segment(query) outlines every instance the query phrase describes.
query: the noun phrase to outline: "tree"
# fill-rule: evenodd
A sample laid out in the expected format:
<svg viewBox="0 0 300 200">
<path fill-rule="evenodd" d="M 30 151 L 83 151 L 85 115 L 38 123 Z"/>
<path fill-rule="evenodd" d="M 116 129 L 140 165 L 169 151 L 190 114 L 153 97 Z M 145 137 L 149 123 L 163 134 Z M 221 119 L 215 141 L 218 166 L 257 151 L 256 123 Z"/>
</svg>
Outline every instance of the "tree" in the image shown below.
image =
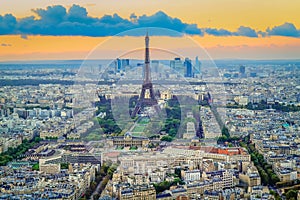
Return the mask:
<svg viewBox="0 0 300 200">
<path fill-rule="evenodd" d="M 60 163 L 61 169 L 68 169 L 69 163 Z"/>
<path fill-rule="evenodd" d="M 277 192 L 276 192 L 272 190 L 270 192 L 271 196 L 272 194 L 275 198 L 275 200 L 282 200 Z"/>
<path fill-rule="evenodd" d="M 243 142 L 243 146 L 244 144 L 248 150 L 249 154 L 250 152 L 251 159 L 257 168 L 261 178 L 263 184 L 266 185 L 277 185 L 277 184 L 280 180 L 277 175 L 276 175 L 272 169 L 272 166 L 266 162 L 263 155 L 259 153 L 253 144 L 247 143 L 246 144 L 245 138 L 246 138 L 250 137 L 248 136 L 244 138 Z M 242 142 L 240 142 L 240 146 L 241 144 Z"/>
<path fill-rule="evenodd" d="M 39 169 L 39 163 L 37 163 L 32 166 L 32 170 L 38 171 Z"/>
<path fill-rule="evenodd" d="M 100 185 L 100 191 L 103 191 L 105 188 L 109 180 L 109 178 L 107 175 L 102 181 Z"/>
<path fill-rule="evenodd" d="M 98 114 L 101 112 L 106 112 L 106 116 L 103 118 L 97 118 L 98 122 L 102 129 L 105 134 L 117 133 L 118 134 L 122 132 L 122 131 L 118 126 L 115 121 L 112 112 L 111 104 L 110 100 L 108 100 L 97 104 L 98 108 L 98 110 L 96 114 Z"/>
<path fill-rule="evenodd" d="M 286 194 L 286 199 L 289 200 L 296 200 L 297 198 L 297 193 L 299 193 L 295 190 L 289 190 Z"/>
<path fill-rule="evenodd" d="M 223 143 L 227 141 L 228 140 L 227 136 L 223 135 L 219 137 L 217 141 L 219 143 Z"/>
<path fill-rule="evenodd" d="M 229 131 L 227 127 L 223 126 L 222 129 L 222 135 L 226 136 L 228 139 L 230 136 Z"/>
<path fill-rule="evenodd" d="M 170 142 L 174 139 L 170 136 L 163 136 L 161 139 L 161 141 L 165 141 Z"/>
<path fill-rule="evenodd" d="M 107 173 L 111 178 L 113 174 L 117 168 L 115 165 L 112 165 L 112 167 L 111 165 L 107 171 Z"/>
<path fill-rule="evenodd" d="M 271 184 L 274 185 L 281 180 L 279 178 L 276 174 L 272 173 L 271 176 Z"/>
<path fill-rule="evenodd" d="M 23 154 L 30 148 L 32 148 L 37 143 L 34 138 L 32 141 L 24 140 L 22 142 L 22 144 L 21 144 L 15 148 L 13 148 L 9 147 L 7 151 L 0 154 L 0 166 L 4 166 L 9 162 L 20 157 Z"/>
<path fill-rule="evenodd" d="M 175 173 L 181 180 L 181 169 L 179 168 L 175 168 Z"/>
<path fill-rule="evenodd" d="M 35 143 L 39 143 L 42 139 L 39 137 L 35 137 L 34 140 Z"/>
<path fill-rule="evenodd" d="M 148 144 L 148 148 L 150 148 L 151 149 L 157 147 L 153 144 L 155 143 L 152 143 L 152 142 Z"/>
<path fill-rule="evenodd" d="M 164 181 L 157 184 L 154 184 L 155 189 L 157 194 L 158 194 L 170 188 L 171 184 L 171 183 L 167 181 Z"/>
<path fill-rule="evenodd" d="M 175 137 L 177 133 L 177 132 L 176 128 L 171 128 L 168 133 L 171 137 Z"/>
<path fill-rule="evenodd" d="M 241 139 L 237 136 L 233 136 L 232 138 L 231 136 L 231 141 L 237 141 Z"/>
<path fill-rule="evenodd" d="M 260 173 L 262 180 L 262 181 L 264 185 L 268 185 L 269 183 L 269 178 L 267 173 L 266 173 L 263 169 Z"/>
</svg>

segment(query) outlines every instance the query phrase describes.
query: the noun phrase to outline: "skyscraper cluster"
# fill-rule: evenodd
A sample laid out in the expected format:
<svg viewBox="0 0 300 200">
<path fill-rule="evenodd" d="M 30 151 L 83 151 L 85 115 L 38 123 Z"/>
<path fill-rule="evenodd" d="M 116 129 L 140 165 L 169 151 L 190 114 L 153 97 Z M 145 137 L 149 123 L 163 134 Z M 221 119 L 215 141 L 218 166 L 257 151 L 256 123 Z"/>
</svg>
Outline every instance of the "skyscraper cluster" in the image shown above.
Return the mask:
<svg viewBox="0 0 300 200">
<path fill-rule="evenodd" d="M 192 60 L 189 58 L 188 57 L 183 60 L 179 57 L 177 57 L 173 59 L 175 60 L 171 60 L 170 63 L 170 68 L 176 72 L 180 75 L 186 77 L 194 77 L 199 74 L 200 74 L 201 68 L 200 70 L 201 64 L 199 60 L 197 56 L 195 59 L 195 63 L 193 64 Z"/>
</svg>

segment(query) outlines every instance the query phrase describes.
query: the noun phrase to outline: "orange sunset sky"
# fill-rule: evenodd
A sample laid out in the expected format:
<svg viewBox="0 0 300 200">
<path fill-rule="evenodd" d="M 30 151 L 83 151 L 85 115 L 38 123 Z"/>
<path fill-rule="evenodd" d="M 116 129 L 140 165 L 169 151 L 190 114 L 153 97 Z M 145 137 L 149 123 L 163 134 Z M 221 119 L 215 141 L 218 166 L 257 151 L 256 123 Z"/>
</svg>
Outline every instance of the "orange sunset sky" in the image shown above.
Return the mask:
<svg viewBox="0 0 300 200">
<path fill-rule="evenodd" d="M 300 0 L 264 0 L 158 0 L 91 0 L 87 1 L 81 0 L 74 1 L 68 0 L 56 0 L 52 1 L 38 0 L 10 0 L 12 1 L 1 1 L 0 12 L 0 61 L 29 60 L 41 60 L 84 59 L 90 51 L 102 42 L 110 39 L 120 30 L 129 30 L 116 25 L 118 19 L 133 21 L 130 16 L 133 12 L 139 21 L 129 25 L 137 27 L 149 24 L 159 24 L 160 16 L 169 20 L 160 26 L 172 29 L 175 22 L 174 28 L 189 25 L 195 30 L 200 30 L 201 33 L 195 33 L 184 27 L 182 31 L 205 49 L 213 59 L 300 59 L 300 19 L 299 15 L 300 5 Z M 84 29 L 79 31 L 74 29 L 74 35 L 69 25 L 60 32 L 51 31 L 51 27 L 44 31 L 44 23 L 52 23 L 52 29 L 58 29 L 66 24 L 71 17 L 60 19 L 56 18 L 55 9 L 49 10 L 48 6 L 60 5 L 71 15 L 69 10 L 74 4 L 86 9 L 89 19 L 97 20 L 104 16 L 117 14 L 117 18 L 99 22 L 108 24 L 93 23 L 110 28 L 102 31 L 98 29 L 99 33 L 94 35 L 85 33 Z M 123 43 L 112 46 L 110 50 L 125 49 L 130 47 L 131 38 L 140 38 L 137 36 L 126 36 Z M 74 12 L 73 24 L 82 23 L 84 28 L 89 22 L 84 22 L 75 16 L 77 12 Z M 168 48 L 173 49 L 180 47 L 180 43 L 173 42 Z M 166 41 L 169 36 L 156 36 L 157 40 Z M 24 23 L 31 16 L 35 26 Z M 16 20 L 15 24 L 11 25 L 13 20 L 6 14 L 11 14 Z M 140 20 L 142 16 L 146 16 L 144 21 Z M 239 30 L 240 26 L 248 28 Z M 181 20 L 178 26 L 176 19 Z M 157 14 L 161 10 L 163 14 Z M 88 31 L 94 31 L 91 27 Z M 208 29 L 214 29 L 213 33 Z M 226 35 L 222 30 L 226 30 Z"/>
</svg>

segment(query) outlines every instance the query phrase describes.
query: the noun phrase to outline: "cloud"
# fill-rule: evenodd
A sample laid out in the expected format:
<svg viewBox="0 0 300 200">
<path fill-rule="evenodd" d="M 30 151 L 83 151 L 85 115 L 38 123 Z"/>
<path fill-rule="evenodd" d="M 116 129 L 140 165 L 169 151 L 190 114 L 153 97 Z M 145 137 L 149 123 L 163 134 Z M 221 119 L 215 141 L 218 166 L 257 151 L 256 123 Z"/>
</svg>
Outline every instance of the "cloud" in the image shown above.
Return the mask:
<svg viewBox="0 0 300 200">
<path fill-rule="evenodd" d="M 48 6 L 47 9 L 36 9 L 32 11 L 37 14 L 41 19 L 40 21 L 45 23 L 45 25 L 56 25 L 64 21 L 66 18 L 67 13 L 66 8 L 60 5 L 57 5 L 53 6 Z M 69 9 L 71 10 L 74 6 L 73 6 Z"/>
<path fill-rule="evenodd" d="M 236 36 L 255 37 L 259 37 L 257 36 L 263 37 L 275 35 L 281 36 L 294 37 L 300 37 L 300 30 L 296 28 L 294 24 L 290 23 L 284 23 L 284 24 L 277 26 L 272 27 L 274 28 L 269 28 L 265 31 L 257 31 L 251 28 L 252 27 L 241 26 L 235 31 L 232 32 L 225 29 L 208 28 L 204 28 L 203 30 L 206 34 L 210 35 L 219 36 Z"/>
<path fill-rule="evenodd" d="M 13 46 L 11 44 L 3 43 L 0 45 L 3 47 L 8 47 Z"/>
<path fill-rule="evenodd" d="M 32 12 L 36 15 L 18 19 L 14 16 L 12 14 L 0 15 L 0 35 L 19 34 L 23 39 L 27 39 L 27 35 L 51 35 L 55 36 L 64 35 L 68 35 L 72 36 L 76 35 L 85 36 L 112 36 L 117 34 L 121 36 L 129 35 L 134 36 L 140 36 L 145 34 L 145 30 L 137 30 L 140 28 L 153 27 L 164 28 L 161 30 L 151 32 L 151 35 L 181 36 L 184 34 L 201 36 L 205 34 L 217 36 L 227 36 L 264 37 L 273 35 L 277 35 L 293 37 L 300 37 L 300 31 L 291 23 L 285 23 L 279 26 L 269 28 L 265 31 L 257 31 L 250 27 L 245 26 L 241 26 L 235 31 L 230 31 L 223 28 L 218 29 L 209 27 L 205 28 L 199 28 L 197 24 L 183 22 L 181 19 L 167 15 L 164 11 L 159 11 L 151 15 L 144 15 L 138 16 L 133 13 L 127 18 L 123 18 L 117 14 L 109 15 L 105 15 L 101 17 L 95 17 L 89 16 L 86 8 L 75 4 L 68 9 L 60 5 L 55 5 L 44 8 L 33 9 Z M 128 31 L 133 29 L 137 29 L 134 31 Z M 168 29 L 174 30 L 169 32 Z"/>
<path fill-rule="evenodd" d="M 257 32 L 253 29 L 249 27 L 241 26 L 240 26 L 237 31 L 232 32 L 225 29 L 207 28 L 204 29 L 205 33 L 210 35 L 219 36 L 239 36 L 254 37 L 258 37 L 258 36 Z"/>
<path fill-rule="evenodd" d="M 201 35 L 202 37 L 203 33 L 199 28 L 198 28 L 196 24 L 191 24 L 187 25 L 187 26 L 185 30 L 186 33 L 189 34 L 193 35 L 197 34 L 195 35 Z"/>
<path fill-rule="evenodd" d="M 208 35 L 221 36 L 231 36 L 232 34 L 233 33 L 229 31 L 224 29 L 209 28 L 205 28 L 207 29 L 204 29 L 205 33 L 210 34 Z"/>
<path fill-rule="evenodd" d="M 281 36 L 296 37 L 300 37 L 300 30 L 297 30 L 297 29 L 294 24 L 286 22 L 286 23 L 283 24 L 278 26 L 273 27 L 272 29 L 268 28 L 266 31 L 268 35 L 276 35 Z"/>
<path fill-rule="evenodd" d="M 235 35 L 241 36 L 252 37 L 258 37 L 258 36 L 255 30 L 249 27 L 241 26 L 240 26 L 237 31 L 236 33 L 235 31 Z"/>
<path fill-rule="evenodd" d="M 3 16 L 0 15 L 0 35 L 11 34 L 13 34 L 15 31 L 17 23 L 17 19 L 11 14 L 7 14 Z"/>
<path fill-rule="evenodd" d="M 38 17 L 30 16 L 18 20 L 12 15 L 0 16 L 0 34 L 10 34 L 33 35 L 72 35 L 95 36 L 111 36 L 134 28 L 151 27 L 156 27 L 165 28 L 188 34 L 202 34 L 201 30 L 195 24 L 190 24 L 182 22 L 180 19 L 171 17 L 161 11 L 149 16 L 145 15 L 139 16 L 132 14 L 129 19 L 123 18 L 117 14 L 109 15 L 105 15 L 99 18 L 89 16 L 86 8 L 76 5 L 72 5 L 68 10 L 64 7 L 60 5 L 56 5 L 50 6 L 44 9 L 41 8 L 32 10 Z M 166 34 L 164 31 L 162 35 Z M 131 34 L 135 34 L 132 31 Z"/>
<path fill-rule="evenodd" d="M 180 19 L 176 18 L 173 18 L 161 11 L 149 16 L 144 15 L 140 16 L 137 20 L 139 27 L 156 27 L 165 28 L 177 31 L 183 33 L 192 34 L 190 35 L 197 34 L 201 34 L 201 30 L 198 28 L 196 24 L 191 24 L 183 23 Z"/>
<path fill-rule="evenodd" d="M 137 17 L 138 18 L 135 14 L 136 13 L 132 13 L 130 16 L 130 20 L 134 23 L 138 22 L 137 21 Z"/>
<path fill-rule="evenodd" d="M 267 35 L 267 33 L 262 31 L 259 31 L 256 33 L 262 37 L 266 37 Z"/>
</svg>

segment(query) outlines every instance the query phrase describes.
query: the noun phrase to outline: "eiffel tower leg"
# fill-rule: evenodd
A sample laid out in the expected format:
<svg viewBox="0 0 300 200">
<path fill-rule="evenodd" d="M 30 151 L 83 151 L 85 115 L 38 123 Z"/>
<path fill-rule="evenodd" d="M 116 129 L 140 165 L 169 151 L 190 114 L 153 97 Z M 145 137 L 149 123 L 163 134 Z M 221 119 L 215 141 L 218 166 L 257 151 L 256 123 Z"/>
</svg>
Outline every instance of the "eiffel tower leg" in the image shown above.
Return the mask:
<svg viewBox="0 0 300 200">
<path fill-rule="evenodd" d="M 137 115 L 141 108 L 141 106 L 139 102 L 135 107 L 132 113 L 131 114 L 131 118 L 133 118 Z"/>
<path fill-rule="evenodd" d="M 148 90 L 150 90 L 150 96 L 151 100 L 152 100 L 156 101 L 155 98 L 154 92 L 152 87 Z"/>
</svg>

